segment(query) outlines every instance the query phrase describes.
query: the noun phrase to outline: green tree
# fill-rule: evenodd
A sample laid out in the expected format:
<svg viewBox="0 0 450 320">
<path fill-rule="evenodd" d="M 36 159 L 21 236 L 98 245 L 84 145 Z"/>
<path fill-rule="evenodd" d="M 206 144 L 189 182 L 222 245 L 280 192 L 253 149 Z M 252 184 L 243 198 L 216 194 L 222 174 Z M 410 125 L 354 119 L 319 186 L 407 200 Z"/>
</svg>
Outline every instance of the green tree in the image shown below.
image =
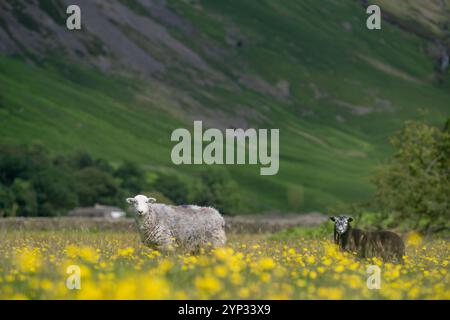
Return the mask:
<svg viewBox="0 0 450 320">
<path fill-rule="evenodd" d="M 18 178 L 14 182 L 9 190 L 14 194 L 14 199 L 17 206 L 17 211 L 14 215 L 23 216 L 38 216 L 38 207 L 37 194 L 34 187 L 30 181 L 26 181 Z"/>
<path fill-rule="evenodd" d="M 9 186 L 13 183 L 16 178 L 20 178 L 28 180 L 37 172 L 51 165 L 49 160 L 45 152 L 41 147 L 35 146 L 30 147 L 22 146 L 0 145 L 0 180 L 4 185 Z"/>
<path fill-rule="evenodd" d="M 94 166 L 94 161 L 90 155 L 86 152 L 78 151 L 69 158 L 72 167 L 79 169 L 81 169 Z"/>
<path fill-rule="evenodd" d="M 54 167 L 49 167 L 36 173 L 33 177 L 31 182 L 36 193 L 38 208 L 37 214 L 40 216 L 46 216 L 65 215 L 68 210 L 78 205 L 78 199 L 75 187 L 75 182 L 72 175 L 70 173 Z"/>
<path fill-rule="evenodd" d="M 215 207 L 222 213 L 226 214 L 235 213 L 239 210 L 240 200 L 237 185 L 227 170 L 220 168 L 211 168 L 204 170 L 200 173 L 200 183 L 198 186 L 194 196 L 194 202 L 200 205 L 211 206 Z"/>
<path fill-rule="evenodd" d="M 91 206 L 97 203 L 112 205 L 119 205 L 124 206 L 123 202 L 121 190 L 118 182 L 112 175 L 97 168 L 91 167 L 82 169 L 75 173 L 76 185 L 76 192 L 78 195 L 80 205 L 87 206 Z"/>
<path fill-rule="evenodd" d="M 0 182 L 0 217 L 10 216 L 14 216 L 15 214 L 15 200 L 13 192 L 7 187 Z"/>
<path fill-rule="evenodd" d="M 379 174 L 373 180 L 377 188 L 375 203 L 385 214 L 384 218 L 394 213 L 397 221 L 413 222 L 413 227 L 429 230 L 433 226 L 438 227 L 445 227 L 450 217 L 450 134 L 447 128 L 442 129 L 414 121 L 410 121 L 405 123 L 401 131 L 391 138 L 391 143 L 396 149 L 394 156 L 384 165 L 380 167 Z"/>
<path fill-rule="evenodd" d="M 107 160 L 92 158 L 87 152 L 78 152 L 72 155 L 60 155 L 50 159 L 45 149 L 38 146 L 22 146 L 0 145 L 0 216 L 47 216 L 64 215 L 69 210 L 79 205 L 89 206 L 98 203 L 125 206 L 124 199 L 134 193 L 138 193 L 142 190 L 148 190 L 143 170 L 135 164 L 129 162 L 122 164 L 116 171 Z"/>
<path fill-rule="evenodd" d="M 177 175 L 173 174 L 164 173 L 160 173 L 156 179 L 153 184 L 153 189 L 157 190 L 173 201 L 174 203 L 179 205 L 188 203 L 190 194 L 191 194 L 189 186 Z"/>
<path fill-rule="evenodd" d="M 147 190 L 147 184 L 145 178 L 145 174 L 143 170 L 136 164 L 132 162 L 127 161 L 120 165 L 118 169 L 115 171 L 114 176 L 120 180 L 120 186 L 129 192 L 128 196 L 135 195 L 139 193 L 143 190 Z"/>
</svg>

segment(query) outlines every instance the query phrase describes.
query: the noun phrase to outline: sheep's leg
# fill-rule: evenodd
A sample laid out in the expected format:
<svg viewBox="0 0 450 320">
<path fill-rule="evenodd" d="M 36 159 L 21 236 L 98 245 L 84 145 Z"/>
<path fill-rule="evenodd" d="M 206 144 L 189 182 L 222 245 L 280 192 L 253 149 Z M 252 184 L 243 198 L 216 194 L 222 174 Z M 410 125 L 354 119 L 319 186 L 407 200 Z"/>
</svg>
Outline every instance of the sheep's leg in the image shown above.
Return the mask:
<svg viewBox="0 0 450 320">
<path fill-rule="evenodd" d="M 171 238 L 171 237 L 166 236 L 168 237 L 163 237 L 159 239 L 157 246 L 160 251 L 165 252 L 170 252 L 175 250 L 174 242 Z"/>
<path fill-rule="evenodd" d="M 404 260 L 403 257 L 405 254 L 404 246 L 401 244 L 394 248 L 394 252 L 392 253 L 393 259 L 395 259 L 397 263 L 404 264 Z"/>
<path fill-rule="evenodd" d="M 158 226 L 158 227 L 152 230 L 152 232 L 147 235 L 147 240 L 148 242 L 151 238 L 152 239 L 154 244 L 157 248 L 159 250 L 164 252 L 173 251 L 174 249 L 174 239 L 169 231 L 165 228 L 161 226 Z"/>
</svg>

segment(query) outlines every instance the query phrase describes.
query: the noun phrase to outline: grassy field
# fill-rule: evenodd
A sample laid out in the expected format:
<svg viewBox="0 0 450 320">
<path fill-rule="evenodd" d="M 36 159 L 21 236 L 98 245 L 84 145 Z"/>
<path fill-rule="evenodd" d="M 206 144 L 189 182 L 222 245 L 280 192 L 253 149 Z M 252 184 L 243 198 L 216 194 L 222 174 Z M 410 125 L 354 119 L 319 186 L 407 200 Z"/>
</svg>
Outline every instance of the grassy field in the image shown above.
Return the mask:
<svg viewBox="0 0 450 320">
<path fill-rule="evenodd" d="M 448 241 L 436 239 L 426 240 L 414 232 L 406 236 L 407 249 L 404 265 L 396 265 L 376 260 L 356 260 L 352 255 L 340 253 L 328 237 L 286 238 L 282 239 L 267 235 L 230 235 L 227 247 L 198 255 L 175 253 L 164 254 L 142 246 L 136 233 L 109 231 L 91 232 L 73 231 L 4 231 L 0 236 L 0 299 L 259 299 L 450 299 L 450 276 L 449 272 L 450 246 Z M 366 268 L 370 265 L 378 265 L 381 270 L 381 289 L 369 290 L 366 285 L 368 276 Z M 81 289 L 69 290 L 66 286 L 67 268 L 73 264 L 80 268 Z"/>
<path fill-rule="evenodd" d="M 128 159 L 142 164 L 152 173 L 162 170 L 177 172 L 188 177 L 197 169 L 193 166 L 177 167 L 170 162 L 170 133 L 178 127 L 192 128 L 192 119 L 206 119 L 211 126 L 230 127 L 244 125 L 255 127 L 280 129 L 280 172 L 274 177 L 261 177 L 257 166 L 227 166 L 239 185 L 242 196 L 242 213 L 259 213 L 276 209 L 284 212 L 322 210 L 331 205 L 365 199 L 374 192 L 368 180 L 376 164 L 391 153 L 386 139 L 406 120 L 422 118 L 426 121 L 440 125 L 448 114 L 450 97 L 449 83 L 437 84 L 433 79 L 433 60 L 425 54 L 426 40 L 412 33 L 383 21 L 383 32 L 370 32 L 365 28 L 366 12 L 358 1 L 326 1 L 326 5 L 310 0 L 300 2 L 295 0 L 278 3 L 270 1 L 168 1 L 169 8 L 192 27 L 191 34 L 170 26 L 164 26 L 171 36 L 202 58 L 208 66 L 208 71 L 199 70 L 189 64 L 177 65 L 178 57 L 166 47 L 148 40 L 142 32 L 128 27 L 121 31 L 142 48 L 161 59 L 168 71 L 161 78 L 141 77 L 128 70 L 122 73 L 102 72 L 85 64 L 66 60 L 64 53 L 54 52 L 41 57 L 30 54 L 13 59 L 0 54 L 0 143 L 43 145 L 55 154 L 72 152 L 81 149 L 116 164 Z M 150 17 L 151 13 L 129 1 L 120 1 L 139 17 Z M 238 49 L 233 42 L 239 40 L 243 43 Z M 428 109 L 428 114 L 422 116 L 421 109 Z M 174 60 L 167 61 L 163 58 L 171 56 Z"/>
<path fill-rule="evenodd" d="M 39 1 L 14 0 L 1 2 L 0 10 L 0 145 L 41 145 L 53 156 L 85 151 L 117 167 L 127 159 L 141 165 L 150 183 L 161 173 L 177 174 L 185 181 L 194 181 L 204 166 L 175 166 L 170 158 L 172 148 L 171 133 L 179 127 L 192 129 L 193 120 L 202 120 L 205 127 L 280 129 L 280 170 L 276 176 L 260 176 L 260 166 L 239 165 L 227 166 L 241 199 L 237 216 L 227 217 L 228 246 L 195 256 L 176 252 L 165 254 L 142 246 L 130 220 L 114 225 L 93 220 L 72 224 L 67 220 L 23 219 L 3 220 L 0 224 L 0 299 L 401 299 L 450 299 L 450 243 L 446 237 L 425 238 L 414 232 L 403 234 L 408 248 L 402 265 L 373 260 L 358 260 L 352 255 L 339 252 L 331 240 L 330 224 L 316 228 L 281 230 L 293 225 L 281 220 L 289 213 L 328 212 L 331 207 L 367 200 L 375 193 L 370 180 L 377 165 L 389 158 L 393 151 L 387 140 L 408 120 L 418 120 L 441 127 L 450 114 L 450 84 L 448 71 L 437 74 L 437 50 L 448 41 L 449 1 L 375 0 L 383 9 L 382 30 L 369 31 L 366 26 L 367 16 L 363 1 L 347 0 L 260 0 L 256 1 L 190 0 L 146 1 L 110 0 L 107 5 L 83 2 L 83 30 L 69 32 L 65 28 L 65 0 Z M 381 290 L 369 290 L 366 285 L 368 265 L 378 265 L 381 270 Z M 68 266 L 78 266 L 81 271 L 81 290 L 69 290 L 66 285 Z M 260 215 L 265 213 L 272 220 L 262 229 Z M 17 186 L 22 186 L 21 176 L 17 174 Z M 241 214 L 251 219 L 243 223 Z"/>
</svg>

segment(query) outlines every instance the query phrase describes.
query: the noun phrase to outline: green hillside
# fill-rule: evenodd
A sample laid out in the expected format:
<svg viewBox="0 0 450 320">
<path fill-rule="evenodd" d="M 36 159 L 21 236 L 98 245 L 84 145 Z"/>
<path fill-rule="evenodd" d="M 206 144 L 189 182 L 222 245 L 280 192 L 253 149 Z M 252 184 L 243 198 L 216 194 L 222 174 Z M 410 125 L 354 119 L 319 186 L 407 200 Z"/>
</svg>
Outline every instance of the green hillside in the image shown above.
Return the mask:
<svg viewBox="0 0 450 320">
<path fill-rule="evenodd" d="M 191 128 L 194 119 L 204 120 L 207 126 L 280 128 L 280 172 L 274 176 L 259 176 L 259 166 L 227 166 L 240 188 L 243 212 L 324 210 L 330 205 L 367 198 L 373 192 L 369 180 L 375 166 L 390 153 L 387 139 L 405 120 L 421 118 L 439 125 L 450 113 L 450 82 L 438 83 L 434 80 L 434 61 L 424 50 L 430 41 L 402 28 L 383 21 L 382 31 L 367 31 L 365 8 L 357 1 L 269 1 L 168 1 L 170 12 L 189 25 L 190 32 L 172 25 L 138 2 L 121 0 L 116 3 L 141 19 L 150 19 L 161 25 L 171 38 L 156 42 L 145 35 L 146 30 L 138 30 L 131 24 L 118 24 L 118 29 L 142 50 L 149 52 L 166 68 L 164 72 L 149 75 L 137 72 L 116 63 L 118 67 L 105 71 L 85 62 L 86 56 L 78 58 L 68 57 L 67 51 L 56 48 L 43 55 L 26 48 L 25 40 L 13 35 L 18 51 L 13 54 L 5 52 L 0 56 L 0 143 L 15 144 L 41 144 L 55 154 L 84 150 L 115 163 L 128 159 L 138 162 L 151 172 L 170 170 L 189 177 L 197 168 L 193 166 L 176 166 L 171 163 L 170 152 L 174 144 L 170 142 L 170 132 L 179 127 Z M 0 27 L 11 36 L 11 28 L 0 15 Z M 98 34 L 91 46 L 104 40 Z M 99 53 L 92 52 L 90 57 L 94 59 Z M 178 49 L 181 44 L 190 51 Z"/>
</svg>

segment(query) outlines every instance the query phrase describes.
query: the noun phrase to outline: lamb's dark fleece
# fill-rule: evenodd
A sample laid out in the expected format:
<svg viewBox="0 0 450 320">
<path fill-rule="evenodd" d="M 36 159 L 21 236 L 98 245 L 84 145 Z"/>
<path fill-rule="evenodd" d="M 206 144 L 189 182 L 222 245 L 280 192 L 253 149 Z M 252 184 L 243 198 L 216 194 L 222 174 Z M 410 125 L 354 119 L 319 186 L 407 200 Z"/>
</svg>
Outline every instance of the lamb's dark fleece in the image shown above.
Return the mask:
<svg viewBox="0 0 450 320">
<path fill-rule="evenodd" d="M 405 246 L 401 238 L 395 233 L 388 231 L 378 231 L 370 232 L 352 228 L 350 222 L 354 220 L 350 217 L 344 216 L 330 217 L 330 219 L 335 222 L 334 235 L 335 243 L 342 249 L 357 254 L 358 257 L 364 258 L 381 257 L 384 261 L 399 262 L 403 262 L 403 257 L 405 254 Z"/>
</svg>

